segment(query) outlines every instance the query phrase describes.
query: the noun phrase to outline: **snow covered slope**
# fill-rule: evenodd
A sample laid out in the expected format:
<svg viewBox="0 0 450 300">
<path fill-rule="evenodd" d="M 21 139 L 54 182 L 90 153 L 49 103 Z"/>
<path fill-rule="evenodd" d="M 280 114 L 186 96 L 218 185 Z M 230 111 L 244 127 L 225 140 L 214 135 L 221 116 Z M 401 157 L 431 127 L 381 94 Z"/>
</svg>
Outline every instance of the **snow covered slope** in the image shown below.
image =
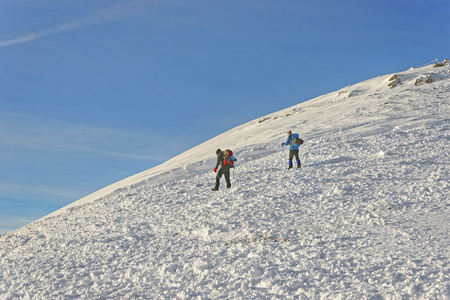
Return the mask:
<svg viewBox="0 0 450 300">
<path fill-rule="evenodd" d="M 375 78 L 308 101 L 239 126 L 176 157 L 159 166 L 121 181 L 84 198 L 36 222 L 0 237 L 0 299 L 210 299 L 450 299 L 450 204 L 449 200 L 450 66 L 445 64 L 440 67 L 430 66 Z M 239 160 L 232 178 L 232 188 L 212 192 L 216 148 L 232 148 Z M 287 150 L 281 147 L 288 130 L 299 133 L 306 143 L 300 150 L 303 169 L 287 171 Z"/>
</svg>

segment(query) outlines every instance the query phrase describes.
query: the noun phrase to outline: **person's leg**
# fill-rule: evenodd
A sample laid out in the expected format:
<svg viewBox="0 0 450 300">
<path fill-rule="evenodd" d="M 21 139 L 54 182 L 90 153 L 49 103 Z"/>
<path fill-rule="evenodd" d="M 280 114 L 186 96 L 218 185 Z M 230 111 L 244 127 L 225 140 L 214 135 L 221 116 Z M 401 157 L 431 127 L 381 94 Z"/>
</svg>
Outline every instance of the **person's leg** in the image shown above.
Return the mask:
<svg viewBox="0 0 450 300">
<path fill-rule="evenodd" d="M 220 168 L 217 172 L 215 186 L 216 187 L 212 189 L 216 191 L 219 190 L 220 183 L 220 179 L 223 173 L 223 168 Z"/>
<path fill-rule="evenodd" d="M 225 180 L 226 178 L 227 188 L 229 188 L 231 187 L 230 176 L 230 170 L 228 167 L 224 172 Z"/>
<path fill-rule="evenodd" d="M 293 164 L 292 165 L 292 161 L 294 156 L 294 150 L 290 150 L 289 155 L 289 169 L 291 169 Z"/>
<path fill-rule="evenodd" d="M 301 168 L 301 165 L 299 157 L 299 150 L 293 150 L 295 151 L 294 154 L 294 155 L 296 159 L 297 164 L 297 168 Z"/>
</svg>

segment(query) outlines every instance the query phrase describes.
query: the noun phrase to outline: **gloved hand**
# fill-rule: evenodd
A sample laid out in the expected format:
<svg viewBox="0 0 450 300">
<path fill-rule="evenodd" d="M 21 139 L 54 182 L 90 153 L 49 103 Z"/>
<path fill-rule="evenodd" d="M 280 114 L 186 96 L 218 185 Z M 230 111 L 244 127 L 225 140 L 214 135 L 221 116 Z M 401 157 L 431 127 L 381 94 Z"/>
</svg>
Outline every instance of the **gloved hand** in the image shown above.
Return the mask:
<svg viewBox="0 0 450 300">
<path fill-rule="evenodd" d="M 284 143 L 280 144 L 283 146 L 284 146 Z"/>
<path fill-rule="evenodd" d="M 216 173 L 218 168 L 214 168 L 214 172 Z"/>
</svg>

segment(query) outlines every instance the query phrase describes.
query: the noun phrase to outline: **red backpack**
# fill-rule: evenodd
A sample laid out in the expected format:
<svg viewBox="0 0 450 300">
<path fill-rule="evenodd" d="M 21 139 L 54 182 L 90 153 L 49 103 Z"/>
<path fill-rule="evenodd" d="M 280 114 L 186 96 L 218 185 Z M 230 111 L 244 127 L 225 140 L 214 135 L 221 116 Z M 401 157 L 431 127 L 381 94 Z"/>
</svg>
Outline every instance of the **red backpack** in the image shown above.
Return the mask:
<svg viewBox="0 0 450 300">
<path fill-rule="evenodd" d="M 236 160 L 233 155 L 233 152 L 231 150 L 227 149 L 228 150 L 223 151 L 224 160 L 223 165 L 225 166 L 229 164 L 232 166 L 234 166 L 234 161 L 236 161 Z"/>
</svg>

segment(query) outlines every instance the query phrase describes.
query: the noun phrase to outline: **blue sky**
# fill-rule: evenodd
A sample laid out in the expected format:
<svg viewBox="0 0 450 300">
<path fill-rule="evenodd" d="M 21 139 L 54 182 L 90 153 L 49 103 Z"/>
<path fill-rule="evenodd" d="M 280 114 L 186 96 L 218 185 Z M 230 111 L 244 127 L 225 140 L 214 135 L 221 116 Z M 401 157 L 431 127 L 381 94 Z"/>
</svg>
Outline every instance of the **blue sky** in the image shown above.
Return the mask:
<svg viewBox="0 0 450 300">
<path fill-rule="evenodd" d="M 257 0 L 253 1 L 139 0 L 69 0 L 1 0 L 0 5 L 0 234 L 19 228 L 107 185 L 157 165 L 186 150 L 242 123 L 364 80 L 450 57 L 450 5 L 447 0 L 413 1 L 341 1 Z"/>
</svg>

